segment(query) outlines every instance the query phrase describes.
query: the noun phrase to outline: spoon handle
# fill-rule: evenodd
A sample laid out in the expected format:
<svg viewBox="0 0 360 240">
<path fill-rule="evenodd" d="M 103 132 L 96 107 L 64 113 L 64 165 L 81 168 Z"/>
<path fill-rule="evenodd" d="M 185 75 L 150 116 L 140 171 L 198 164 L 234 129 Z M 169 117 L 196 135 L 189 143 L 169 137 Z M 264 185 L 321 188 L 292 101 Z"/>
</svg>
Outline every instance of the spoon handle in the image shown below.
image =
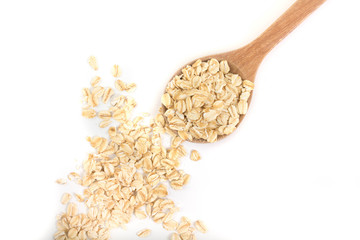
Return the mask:
<svg viewBox="0 0 360 240">
<path fill-rule="evenodd" d="M 244 69 L 248 69 L 247 74 L 251 80 L 255 78 L 256 71 L 262 60 L 270 50 L 274 47 L 283 39 L 293 30 L 309 15 L 314 11 L 322 4 L 327 0 L 298 0 L 284 13 L 268 28 L 257 38 L 249 44 L 242 48 L 235 51 L 235 55 L 241 56 L 239 60 L 241 59 L 240 66 L 245 64 Z"/>
</svg>

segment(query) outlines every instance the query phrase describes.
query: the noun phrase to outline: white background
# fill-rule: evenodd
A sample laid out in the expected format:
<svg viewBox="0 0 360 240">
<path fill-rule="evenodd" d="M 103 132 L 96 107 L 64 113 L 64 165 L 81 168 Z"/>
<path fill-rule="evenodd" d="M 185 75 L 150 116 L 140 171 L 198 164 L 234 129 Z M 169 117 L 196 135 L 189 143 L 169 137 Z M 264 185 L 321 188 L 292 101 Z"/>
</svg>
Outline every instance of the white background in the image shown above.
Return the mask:
<svg viewBox="0 0 360 240">
<path fill-rule="evenodd" d="M 159 106 L 161 94 L 168 80 L 179 67 L 199 57 L 238 48 L 254 39 L 292 4 L 294 0 L 144 1 L 4 1 L 0 1 L 0 39 L 1 171 L 0 175 L 1 193 L 1 239 L 21 239 L 50 240 L 55 230 L 55 216 L 65 208 L 58 201 L 65 190 L 75 192 L 74 184 L 66 187 L 55 184 L 55 180 L 76 169 L 91 149 L 85 140 L 86 136 L 101 134 L 94 120 L 82 119 L 80 112 L 81 91 L 95 74 L 87 64 L 87 56 L 97 56 L 104 85 L 111 85 L 113 80 L 110 74 L 110 67 L 117 62 L 123 70 L 123 81 L 138 83 L 137 91 L 133 95 L 138 103 L 137 112 L 149 112 L 154 116 Z M 360 76 L 359 0 L 340 1 L 328 0 L 265 58 L 259 69 L 251 109 L 238 130 L 224 140 L 214 144 L 185 144 L 188 150 L 196 147 L 204 158 L 197 163 L 184 158 L 181 168 L 192 175 L 191 183 L 181 191 L 171 191 L 170 195 L 181 208 L 181 214 L 193 220 L 202 219 L 209 227 L 208 235 L 197 234 L 199 240 L 255 240 L 272 239 L 281 240 L 360 239 Z M 150 240 L 168 239 L 169 233 L 153 222 L 133 220 L 127 230 L 112 231 L 112 239 L 137 239 L 135 233 L 146 226 L 153 230 Z"/>
</svg>

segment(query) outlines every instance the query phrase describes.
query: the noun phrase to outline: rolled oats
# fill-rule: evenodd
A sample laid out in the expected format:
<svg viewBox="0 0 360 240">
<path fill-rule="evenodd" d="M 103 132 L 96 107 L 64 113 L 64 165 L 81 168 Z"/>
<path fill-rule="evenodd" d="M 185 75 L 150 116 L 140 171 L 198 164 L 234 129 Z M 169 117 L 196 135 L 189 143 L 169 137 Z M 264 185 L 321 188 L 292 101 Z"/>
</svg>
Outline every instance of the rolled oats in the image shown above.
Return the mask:
<svg viewBox="0 0 360 240">
<path fill-rule="evenodd" d="M 66 205 L 71 199 L 71 195 L 68 193 L 64 193 L 61 199 L 61 204 Z"/>
<path fill-rule="evenodd" d="M 167 197 L 169 193 L 165 182 L 169 183 L 172 188 L 178 190 L 189 182 L 190 175 L 179 169 L 180 161 L 186 154 L 186 150 L 182 145 L 183 141 L 192 138 L 190 125 L 184 121 L 186 111 L 194 112 L 193 119 L 201 117 L 199 111 L 201 106 L 208 98 L 202 87 L 202 78 L 192 78 L 195 73 L 205 72 L 204 68 L 210 68 L 214 71 L 226 71 L 226 65 L 214 61 L 207 65 L 200 61 L 194 63 L 195 71 L 190 68 L 184 70 L 184 76 L 192 81 L 188 83 L 178 78 L 177 85 L 189 91 L 190 96 L 179 92 L 175 95 L 165 94 L 162 99 L 163 104 L 177 109 L 163 114 L 158 114 L 151 122 L 149 126 L 142 123 L 145 116 L 132 117 L 131 114 L 136 104 L 135 100 L 129 96 L 115 94 L 114 89 L 100 86 L 100 77 L 92 78 L 91 87 L 82 89 L 84 106 L 82 112 L 83 117 L 101 119 L 100 127 L 107 127 L 115 120 L 114 125 L 109 127 L 107 137 L 88 137 L 87 140 L 94 149 L 83 163 L 83 175 L 73 172 L 68 175 L 68 179 L 85 187 L 82 193 L 74 193 L 76 200 L 87 209 L 86 213 L 79 213 L 76 203 L 70 202 L 71 195 L 67 193 L 62 196 L 61 203 L 67 205 L 66 211 L 57 217 L 57 232 L 53 235 L 56 240 L 76 239 L 81 240 L 108 240 L 110 236 L 110 229 L 120 227 L 126 230 L 126 225 L 130 222 L 133 215 L 140 219 L 148 218 L 157 223 L 162 224 L 164 229 L 171 231 L 177 230 L 181 235 L 183 239 L 195 239 L 190 221 L 183 217 L 179 224 L 172 218 L 179 209 L 172 200 Z M 115 82 L 115 91 L 131 91 L 135 89 L 135 84 L 128 84 L 118 79 Z M 162 144 L 162 135 L 165 131 L 172 136 L 171 147 L 167 149 Z M 145 229 L 136 233 L 140 237 L 147 237 L 152 230 Z M 121 73 L 119 68 L 116 64 L 112 70 L 113 76 L 118 78 Z M 101 99 L 105 105 L 110 105 L 106 110 L 96 111 Z M 172 127 L 178 129 L 178 133 L 166 125 L 167 120 L 171 122 Z M 213 115 L 220 115 L 209 111 L 208 118 L 217 119 Z M 191 92 L 193 86 L 201 87 L 200 91 Z M 180 235 L 174 233 L 172 239 L 181 239 Z M 204 135 L 205 129 L 199 129 L 198 134 Z M 66 184 L 66 179 L 56 181 L 61 184 Z M 96 61 L 95 58 L 88 62 L 93 66 Z M 221 103 L 217 103 L 217 108 L 222 109 Z M 211 132 L 207 132 L 208 137 L 214 136 Z"/>
<path fill-rule="evenodd" d="M 177 229 L 178 225 L 178 223 L 174 220 L 168 220 L 170 221 L 163 222 L 163 225 L 164 229 L 168 230 L 169 231 L 173 231 Z"/>
<path fill-rule="evenodd" d="M 107 88 L 104 92 L 102 99 L 103 103 L 104 103 L 106 104 L 114 93 L 114 90 L 111 88 Z"/>
<path fill-rule="evenodd" d="M 92 109 L 84 109 L 82 112 L 82 116 L 88 118 L 94 118 L 96 115 L 96 111 Z"/>
<path fill-rule="evenodd" d="M 66 180 L 62 178 L 58 179 L 57 178 L 56 183 L 62 185 L 66 184 Z"/>
<path fill-rule="evenodd" d="M 68 232 L 68 237 L 70 238 L 74 238 L 78 235 L 78 231 L 74 228 L 71 228 Z"/>
<path fill-rule="evenodd" d="M 170 240 L 182 240 L 180 237 L 177 233 L 173 233 L 170 238 Z"/>
<path fill-rule="evenodd" d="M 140 231 L 136 234 L 140 237 L 143 238 L 144 238 L 150 235 L 151 234 L 151 230 L 149 229 L 144 229 Z"/>
<path fill-rule="evenodd" d="M 192 224 L 188 221 L 187 220 L 187 219 L 182 218 L 177 228 L 177 232 L 180 234 L 184 233 L 188 231 L 191 225 Z"/>
<path fill-rule="evenodd" d="M 243 81 L 239 75 L 231 73 L 228 62 L 224 60 L 220 62 L 215 59 L 211 59 L 205 62 L 198 60 L 191 66 L 189 65 L 182 69 L 182 74 L 175 76 L 169 83 L 162 97 L 161 102 L 165 108 L 163 114 L 165 121 L 165 128 L 175 132 L 173 135 L 189 141 L 198 140 L 203 140 L 209 142 L 215 142 L 219 136 L 227 135 L 233 132 L 238 124 L 240 115 L 246 114 L 248 106 L 248 102 L 251 92 L 254 88 L 254 83 L 248 80 Z"/>
<path fill-rule="evenodd" d="M 206 233 L 207 232 L 207 228 L 203 222 L 204 221 L 198 220 L 194 222 L 194 225 L 196 229 L 197 230 L 203 233 Z"/>
<path fill-rule="evenodd" d="M 144 219 L 148 217 L 147 216 L 146 214 L 143 210 L 137 209 L 134 211 L 135 216 L 140 219 Z"/>
<path fill-rule="evenodd" d="M 84 201 L 84 197 L 80 194 L 74 193 L 76 194 L 74 194 L 77 201 L 79 202 L 83 202 Z"/>
<path fill-rule="evenodd" d="M 112 69 L 112 75 L 115 77 L 120 77 L 121 73 L 121 70 L 118 65 L 114 65 Z"/>
<path fill-rule="evenodd" d="M 104 120 L 100 122 L 99 127 L 102 128 L 108 127 L 111 123 L 112 122 L 109 118 L 108 120 Z"/>
<path fill-rule="evenodd" d="M 88 60 L 90 67 L 92 67 L 95 71 L 98 70 L 98 66 L 96 58 L 94 56 L 90 56 Z"/>
<path fill-rule="evenodd" d="M 100 82 L 101 78 L 98 76 L 96 76 L 92 78 L 91 82 L 91 86 L 93 87 L 97 87 Z"/>
<path fill-rule="evenodd" d="M 192 150 L 191 152 L 190 159 L 194 161 L 198 161 L 202 158 L 201 157 L 198 151 L 196 150 Z"/>
<path fill-rule="evenodd" d="M 247 112 L 248 107 L 248 103 L 246 101 L 242 100 L 240 100 L 238 104 L 238 108 L 239 114 L 246 114 Z"/>
</svg>

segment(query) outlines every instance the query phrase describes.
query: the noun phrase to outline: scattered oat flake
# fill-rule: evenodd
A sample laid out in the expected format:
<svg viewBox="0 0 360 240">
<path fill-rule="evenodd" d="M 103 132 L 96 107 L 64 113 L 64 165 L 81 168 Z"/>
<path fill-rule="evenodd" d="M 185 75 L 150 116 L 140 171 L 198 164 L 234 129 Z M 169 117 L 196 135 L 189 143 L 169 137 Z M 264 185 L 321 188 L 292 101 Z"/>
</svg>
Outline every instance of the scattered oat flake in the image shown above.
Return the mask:
<svg viewBox="0 0 360 240">
<path fill-rule="evenodd" d="M 94 118 L 96 115 L 96 111 L 93 109 L 84 109 L 82 112 L 82 116 L 86 118 Z"/>
<path fill-rule="evenodd" d="M 88 60 L 89 64 L 95 71 L 98 70 L 98 66 L 96 58 L 94 56 L 90 56 Z"/>
<path fill-rule="evenodd" d="M 77 173 L 75 172 L 70 172 L 68 175 L 68 179 L 71 181 L 75 179 L 79 179 L 80 177 L 81 176 Z"/>
<path fill-rule="evenodd" d="M 75 238 L 77 236 L 78 232 L 75 228 L 71 228 L 68 232 L 68 237 L 71 238 Z"/>
<path fill-rule="evenodd" d="M 91 86 L 93 87 L 97 87 L 101 79 L 99 76 L 96 76 L 92 78 L 91 82 Z"/>
<path fill-rule="evenodd" d="M 187 232 L 180 234 L 181 239 L 184 240 L 191 240 L 192 234 L 190 231 L 187 231 Z"/>
<path fill-rule="evenodd" d="M 102 121 L 101 121 L 99 125 L 101 127 L 99 128 L 104 128 L 109 126 L 112 122 L 111 120 L 104 120 Z"/>
<path fill-rule="evenodd" d="M 151 234 L 151 230 L 149 229 L 142 229 L 144 230 L 139 230 L 141 231 L 137 232 L 137 236 L 142 237 L 140 238 L 144 238 L 150 235 Z"/>
<path fill-rule="evenodd" d="M 114 90 L 111 88 L 107 88 L 104 92 L 102 100 L 104 104 L 105 103 L 106 104 L 114 93 Z"/>
<path fill-rule="evenodd" d="M 122 81 L 119 79 L 115 81 L 115 88 L 119 91 L 124 91 L 126 88 L 126 84 Z"/>
<path fill-rule="evenodd" d="M 67 183 L 65 179 L 61 178 L 59 179 L 57 179 L 56 182 L 58 184 L 63 185 Z"/>
<path fill-rule="evenodd" d="M 69 203 L 67 207 L 66 213 L 68 213 L 66 214 L 70 216 L 74 216 L 76 215 L 78 210 L 76 204 L 74 203 Z"/>
<path fill-rule="evenodd" d="M 112 69 L 112 75 L 115 77 L 120 77 L 121 73 L 121 70 L 118 65 L 114 65 Z"/>
<path fill-rule="evenodd" d="M 188 183 L 190 180 L 191 176 L 189 174 L 185 174 L 184 177 L 183 185 L 184 183 L 184 185 L 188 184 Z"/>
<path fill-rule="evenodd" d="M 200 231 L 201 233 L 205 233 L 207 232 L 207 228 L 205 224 L 202 222 L 204 221 L 198 220 L 194 222 L 194 227 L 195 225 L 196 230 Z"/>
<path fill-rule="evenodd" d="M 71 195 L 68 193 L 64 193 L 61 199 L 61 204 L 66 205 L 71 199 Z"/>
<path fill-rule="evenodd" d="M 144 219 L 148 217 L 147 216 L 145 212 L 145 211 L 137 209 L 137 210 L 134 211 L 135 216 L 140 219 Z"/>
<path fill-rule="evenodd" d="M 181 221 L 178 226 L 177 228 L 177 232 L 180 234 L 187 232 L 191 224 L 192 223 L 190 223 L 186 221 Z"/>
<path fill-rule="evenodd" d="M 201 157 L 198 151 L 196 150 L 192 150 L 191 152 L 190 159 L 194 161 L 198 161 L 202 158 Z"/>
<path fill-rule="evenodd" d="M 170 236 L 170 240 L 182 240 L 180 237 L 177 233 L 172 233 L 171 238 Z"/>
<path fill-rule="evenodd" d="M 124 89 L 128 92 L 132 92 L 135 91 L 136 87 L 137 87 L 135 83 L 131 83 L 126 85 L 126 89 Z"/>
<path fill-rule="evenodd" d="M 169 230 L 167 231 L 172 231 L 176 230 L 177 226 L 178 228 L 178 223 L 174 220 L 170 220 L 166 222 L 163 222 L 163 225 L 164 229 Z"/>
<path fill-rule="evenodd" d="M 74 194 L 77 201 L 79 202 L 83 202 L 84 201 L 84 197 L 80 194 L 74 193 L 76 194 Z"/>
</svg>

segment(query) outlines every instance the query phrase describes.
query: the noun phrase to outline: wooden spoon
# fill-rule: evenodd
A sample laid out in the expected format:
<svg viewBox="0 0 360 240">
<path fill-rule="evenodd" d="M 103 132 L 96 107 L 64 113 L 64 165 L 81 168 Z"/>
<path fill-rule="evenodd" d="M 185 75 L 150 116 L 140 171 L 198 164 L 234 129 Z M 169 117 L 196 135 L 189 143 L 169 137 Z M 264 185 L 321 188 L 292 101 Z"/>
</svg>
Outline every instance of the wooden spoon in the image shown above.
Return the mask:
<svg viewBox="0 0 360 240">
<path fill-rule="evenodd" d="M 242 48 L 228 52 L 208 56 L 201 58 L 204 61 L 208 60 L 212 58 L 219 60 L 227 60 L 232 73 L 239 74 L 242 78 L 254 82 L 257 70 L 260 64 L 266 55 L 284 38 L 293 30 L 308 16 L 327 0 L 297 0 L 294 4 L 257 38 Z M 181 70 L 187 65 L 191 65 L 196 61 L 192 61 L 181 68 L 175 73 L 173 77 L 181 74 Z M 192 142 L 207 143 L 207 140 L 193 138 Z M 245 115 L 240 115 L 240 120 L 236 127 L 237 127 L 243 119 Z M 219 135 L 217 139 L 220 140 L 228 135 Z M 250 104 L 252 94 L 247 102 Z M 165 109 L 165 106 L 161 106 Z"/>
</svg>

